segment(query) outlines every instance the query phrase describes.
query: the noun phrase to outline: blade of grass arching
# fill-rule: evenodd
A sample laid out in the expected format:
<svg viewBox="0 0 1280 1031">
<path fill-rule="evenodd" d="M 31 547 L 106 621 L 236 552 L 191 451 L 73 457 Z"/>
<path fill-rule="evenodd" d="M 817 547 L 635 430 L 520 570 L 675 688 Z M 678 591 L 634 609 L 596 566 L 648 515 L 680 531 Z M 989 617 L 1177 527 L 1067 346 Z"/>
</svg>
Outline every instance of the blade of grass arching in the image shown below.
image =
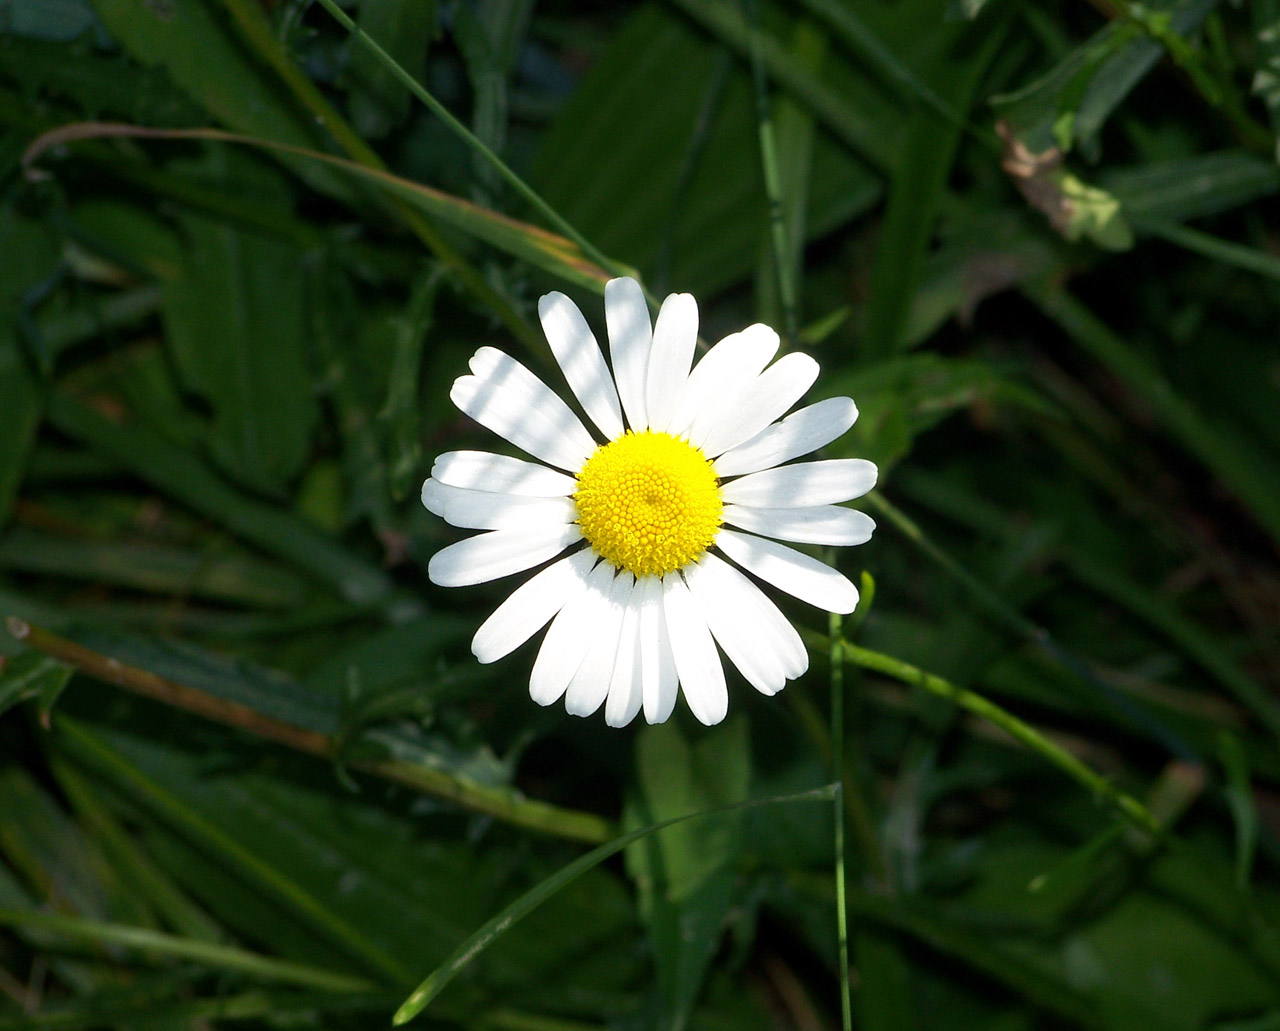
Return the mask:
<svg viewBox="0 0 1280 1031">
<path fill-rule="evenodd" d="M 1159 238 L 1214 261 L 1274 280 L 1280 281 L 1280 259 L 1265 251 L 1230 242 L 1196 229 L 1168 221 L 1144 220 L 1130 220 L 1139 231 Z"/>
<path fill-rule="evenodd" d="M 1250 781 L 1249 762 L 1238 737 L 1223 729 L 1219 734 L 1218 755 L 1227 777 L 1223 792 L 1234 825 L 1235 837 L 1235 885 L 1242 891 L 1248 891 L 1258 842 L 1259 828 L 1259 816 Z"/>
<path fill-rule="evenodd" d="M 496 154 L 462 123 L 442 104 L 407 72 L 366 33 L 332 0 L 317 0 L 329 14 L 378 59 L 380 63 L 457 136 L 496 171 L 506 182 L 552 225 L 577 246 L 591 261 L 615 275 L 627 275 L 625 267 L 602 254 Z"/>
<path fill-rule="evenodd" d="M 752 29 L 732 4 L 719 0 L 671 0 L 674 4 L 740 55 L 749 60 L 754 48 L 758 48 L 760 60 L 770 78 L 810 109 L 821 122 L 858 157 L 875 169 L 883 170 L 893 161 L 897 140 L 886 135 L 885 126 L 895 121 L 895 112 L 887 105 L 872 117 L 861 114 L 800 62 L 770 34 Z"/>
<path fill-rule="evenodd" d="M 444 962 L 427 976 L 395 1013 L 392 1024 L 400 1026 L 421 1013 L 455 976 L 518 921 L 573 881 L 631 844 L 664 829 L 690 820 L 717 816 L 759 807 L 807 802 L 832 802 L 838 790 L 834 784 L 799 793 L 758 799 L 686 815 L 654 824 L 620 836 L 571 862 L 527 892 L 486 923 L 457 948 Z"/>
<path fill-rule="evenodd" d="M 118 644 L 109 655 L 12 616 L 8 621 L 9 634 L 28 647 L 72 665 L 84 673 L 163 704 L 268 739 L 296 751 L 334 761 L 421 792 L 439 796 L 522 827 L 593 844 L 607 840 L 613 828 L 601 817 L 528 799 L 515 790 L 479 783 L 439 762 L 431 764 L 401 758 L 345 759 L 340 750 L 342 715 L 336 698 L 307 690 L 280 675 L 265 675 L 241 662 L 231 666 L 195 649 L 169 650 L 151 643 Z M 394 753 L 404 741 L 391 738 L 381 741 L 386 751 Z"/>
<path fill-rule="evenodd" d="M 888 355 L 902 350 L 907 324 L 934 229 L 935 216 L 945 193 L 962 137 L 963 126 L 951 121 L 941 124 L 932 108 L 916 104 L 907 121 L 905 140 L 891 174 L 886 208 L 870 280 L 859 349 L 866 358 Z M 984 25 L 980 46 L 963 47 L 959 58 L 951 54 L 964 38 L 975 39 L 971 25 L 946 34 L 947 45 L 935 60 L 932 74 L 938 82 L 945 82 L 957 106 L 967 113 L 983 75 L 1003 42 L 1009 22 L 1007 16 L 994 25 Z"/>
<path fill-rule="evenodd" d="M 342 158 L 270 140 L 212 129 L 161 130 L 115 123 L 86 122 L 65 125 L 41 135 L 29 145 L 23 157 L 23 166 L 29 169 L 51 147 L 75 141 L 119 137 L 178 140 L 211 140 L 288 153 L 342 169 L 444 222 L 511 255 L 599 293 L 612 273 L 585 255 L 576 245 L 563 237 L 421 184 Z M 546 350 L 545 341 L 539 335 L 534 350 Z"/>
<path fill-rule="evenodd" d="M 1022 291 L 1081 348 L 1118 377 L 1155 411 L 1169 432 L 1224 482 L 1274 540 L 1280 543 L 1280 496 L 1271 464 L 1249 448 L 1243 439 L 1227 439 L 1172 387 L 1160 372 L 1065 289 L 1045 283 L 1023 284 Z"/>
<path fill-rule="evenodd" d="M 878 491 L 874 490 L 867 496 L 869 504 L 888 519 L 910 542 L 963 586 L 992 617 L 1041 651 L 1056 665 L 1070 674 L 1076 682 L 1086 687 L 1097 701 L 1135 731 L 1160 743 L 1172 753 L 1185 758 L 1194 757 L 1194 750 L 1182 737 L 1139 702 L 1122 693 L 1095 674 L 1085 662 L 1058 644 L 1047 628 L 1034 624 L 1005 601 L 981 580 L 930 539 L 919 526 Z"/>
<path fill-rule="evenodd" d="M 418 394 L 422 353 L 434 320 L 435 299 L 442 281 L 437 265 L 420 274 L 412 287 L 410 299 L 402 318 L 398 319 L 392 371 L 388 378 L 387 398 L 377 418 L 387 425 L 386 442 L 387 479 L 393 499 L 402 502 L 421 475 L 421 440 L 418 418 L 420 408 Z"/>
<path fill-rule="evenodd" d="M 142 479 L 157 490 L 210 517 L 244 539 L 327 582 L 347 600 L 375 605 L 391 596 L 391 580 L 385 572 L 285 510 L 251 499 L 226 484 L 196 456 L 139 426 L 114 423 L 73 400 L 55 392 L 49 399 L 49 419 L 58 430 Z"/>
<path fill-rule="evenodd" d="M 239 972 L 258 979 L 338 992 L 369 992 L 376 986 L 363 979 L 298 963 L 280 960 L 232 947 L 168 934 L 148 929 L 82 918 L 59 913 L 0 909 L 0 926 L 16 929 L 34 928 L 66 938 L 104 946 L 117 946 L 150 954 L 195 962 L 215 969 Z"/>
<path fill-rule="evenodd" d="M 55 755 L 50 757 L 50 769 L 85 831 L 98 842 L 123 879 L 143 896 L 165 924 L 186 939 L 213 942 L 223 941 L 226 936 L 221 927 L 181 890 L 139 847 L 136 841 L 119 822 L 99 794 L 98 788 L 68 763 Z"/>
</svg>

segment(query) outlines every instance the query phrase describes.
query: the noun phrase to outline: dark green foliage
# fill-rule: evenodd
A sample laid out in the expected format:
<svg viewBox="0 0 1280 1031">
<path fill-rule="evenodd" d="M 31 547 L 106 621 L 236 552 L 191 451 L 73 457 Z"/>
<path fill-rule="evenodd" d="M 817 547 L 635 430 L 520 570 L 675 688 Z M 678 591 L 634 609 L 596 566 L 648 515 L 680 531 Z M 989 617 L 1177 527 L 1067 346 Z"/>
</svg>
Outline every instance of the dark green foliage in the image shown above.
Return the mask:
<svg viewBox="0 0 1280 1031">
<path fill-rule="evenodd" d="M 374 1029 L 408 1013 L 418 1026 L 513 1031 L 838 1028 L 828 627 L 822 615 L 782 602 L 810 644 L 812 671 L 769 700 L 731 674 L 729 719 L 614 730 L 533 705 L 525 690 L 534 648 L 481 667 L 467 642 L 509 583 L 446 592 L 427 582 L 426 560 L 458 535 L 420 507 L 416 493 L 436 453 L 494 443 L 448 403 L 449 386 L 478 345 L 499 345 L 558 385 L 535 315 L 540 293 L 570 291 L 599 330 L 603 280 L 634 268 L 652 293 L 694 292 L 706 342 L 763 318 L 823 364 L 814 397 L 851 394 L 861 419 L 827 454 L 879 462 L 881 488 L 862 502 L 880 524 L 872 543 L 833 557 L 847 575 L 874 574 L 876 603 L 845 625 L 843 810 L 854 1025 L 867 1031 L 1280 1029 L 1280 374 L 1277 230 L 1280 10 L 1276 0 L 1127 2 L 700 0 L 618 5 L 362 0 L 338 5 L 474 136 L 445 125 L 390 65 L 341 28 L 331 4 L 284 0 L 0 0 L 0 618 L 0 1008 L 0 1029 Z M 110 125 L 22 158 L 41 132 L 89 120 Z"/>
</svg>

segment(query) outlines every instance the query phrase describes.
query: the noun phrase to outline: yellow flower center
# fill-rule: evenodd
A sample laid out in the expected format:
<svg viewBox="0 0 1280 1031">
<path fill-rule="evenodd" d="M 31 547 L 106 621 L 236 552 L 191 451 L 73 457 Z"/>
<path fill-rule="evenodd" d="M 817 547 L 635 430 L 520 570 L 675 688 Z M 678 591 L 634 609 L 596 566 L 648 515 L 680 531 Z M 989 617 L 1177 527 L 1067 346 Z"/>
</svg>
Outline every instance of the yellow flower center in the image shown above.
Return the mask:
<svg viewBox="0 0 1280 1031">
<path fill-rule="evenodd" d="M 700 556 L 714 541 L 722 520 L 722 503 L 715 468 L 699 449 L 665 432 L 628 433 L 597 449 L 578 474 L 575 495 L 581 531 L 596 551 L 611 563 L 640 577 L 662 574 L 680 568 Z"/>
</svg>

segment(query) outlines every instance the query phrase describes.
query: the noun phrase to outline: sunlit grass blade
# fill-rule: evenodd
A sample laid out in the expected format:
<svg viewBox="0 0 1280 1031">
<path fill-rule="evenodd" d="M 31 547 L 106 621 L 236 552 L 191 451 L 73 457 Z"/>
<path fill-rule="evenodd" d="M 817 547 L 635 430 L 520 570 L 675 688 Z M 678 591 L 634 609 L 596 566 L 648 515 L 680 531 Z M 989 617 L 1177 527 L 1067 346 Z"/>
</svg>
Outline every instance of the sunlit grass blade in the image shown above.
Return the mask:
<svg viewBox="0 0 1280 1031">
<path fill-rule="evenodd" d="M 396 1025 L 403 1024 L 420 1014 L 454 977 L 518 921 L 573 881 L 631 844 L 666 828 L 690 820 L 715 816 L 758 807 L 806 802 L 831 802 L 837 795 L 835 784 L 793 794 L 758 799 L 694 813 L 657 823 L 623 835 L 589 852 L 568 864 L 523 895 L 486 923 L 465 941 L 438 967 L 428 975 L 397 1011 L 392 1021 Z"/>
<path fill-rule="evenodd" d="M 612 273 L 587 256 L 575 243 L 560 236 L 426 186 L 361 163 L 276 141 L 213 129 L 186 129 L 164 130 L 112 123 L 87 122 L 64 126 L 44 134 L 29 145 L 22 160 L 29 169 L 48 148 L 78 140 L 123 137 L 180 140 L 205 140 L 232 143 L 295 155 L 341 169 L 457 229 L 547 271 L 599 292 Z"/>
<path fill-rule="evenodd" d="M 99 945 L 113 945 L 156 955 L 196 962 L 212 968 L 243 973 L 258 979 L 338 992 L 369 992 L 377 986 L 367 980 L 298 963 L 281 960 L 232 947 L 168 934 L 148 929 L 115 924 L 52 912 L 0 910 L 0 925 L 15 929 L 40 929 L 73 940 Z"/>
</svg>

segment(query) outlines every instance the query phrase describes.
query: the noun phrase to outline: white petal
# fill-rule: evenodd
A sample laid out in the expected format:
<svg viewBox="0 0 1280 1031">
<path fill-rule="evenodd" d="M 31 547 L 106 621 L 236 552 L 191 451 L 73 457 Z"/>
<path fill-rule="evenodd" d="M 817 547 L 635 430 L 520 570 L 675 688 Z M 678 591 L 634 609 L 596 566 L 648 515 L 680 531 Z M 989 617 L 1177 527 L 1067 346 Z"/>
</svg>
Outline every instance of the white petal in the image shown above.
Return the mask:
<svg viewBox="0 0 1280 1031">
<path fill-rule="evenodd" d="M 779 539 L 804 543 L 848 546 L 861 544 L 870 539 L 875 528 L 875 522 L 864 513 L 857 510 L 828 505 L 796 508 L 768 508 L 726 505 L 723 510 L 724 522 L 752 532 Z"/>
<path fill-rule="evenodd" d="M 708 726 L 721 722 L 727 713 L 728 697 L 723 668 L 710 632 L 683 579 L 678 575 L 669 575 L 663 578 L 663 607 L 674 661 L 686 702 L 697 719 Z"/>
<path fill-rule="evenodd" d="M 714 457 L 752 438 L 788 411 L 813 384 L 819 372 L 818 362 L 806 354 L 795 352 L 783 356 L 729 401 L 720 422 L 709 429 L 705 440 L 691 439 L 691 443 L 702 448 L 708 456 Z"/>
<path fill-rule="evenodd" d="M 527 530 L 496 530 L 476 535 L 446 547 L 431 557 L 428 567 L 428 576 L 433 583 L 447 587 L 468 586 L 503 577 L 532 567 L 550 559 L 581 537 L 578 525 L 571 524 L 546 526 Z"/>
<path fill-rule="evenodd" d="M 719 456 L 715 462 L 718 475 L 722 477 L 739 475 L 773 467 L 822 447 L 844 434 L 856 420 L 858 412 L 853 400 L 843 397 L 826 399 L 799 410 L 777 424 L 768 426 L 751 439 Z"/>
<path fill-rule="evenodd" d="M 725 338 L 709 349 L 691 372 L 678 413 L 672 421 L 670 432 L 678 436 L 686 436 L 691 440 L 705 438 L 710 428 L 718 424 L 723 418 L 728 400 L 763 371 L 776 353 L 780 343 L 778 334 L 767 326 L 756 324 Z"/>
<path fill-rule="evenodd" d="M 423 485 L 422 500 L 427 509 L 454 526 L 475 529 L 516 529 L 574 522 L 578 516 L 576 503 L 569 497 L 542 498 L 453 487 L 428 479 Z"/>
<path fill-rule="evenodd" d="M 648 427 L 645 399 L 652 332 L 648 307 L 642 290 L 634 279 L 621 278 L 608 281 L 605 291 L 606 321 L 617 389 L 631 430 L 639 432 Z"/>
<path fill-rule="evenodd" d="M 875 486 L 878 470 L 873 463 L 858 458 L 800 463 L 752 473 L 723 485 L 721 492 L 724 503 L 770 508 L 794 508 L 838 503 L 862 496 Z"/>
<path fill-rule="evenodd" d="M 578 307 L 563 293 L 553 292 L 541 297 L 538 307 L 541 322 L 548 342 L 571 388 L 586 412 L 607 439 L 611 440 L 623 434 L 622 415 L 617 392 L 595 337 Z"/>
<path fill-rule="evenodd" d="M 677 699 L 679 680 L 671 650 L 663 606 L 663 583 L 658 577 L 647 577 L 640 581 L 640 620 L 639 637 L 643 704 L 646 722 L 653 724 L 664 722 L 670 717 Z"/>
<path fill-rule="evenodd" d="M 595 559 L 589 548 L 582 550 L 547 567 L 518 588 L 502 603 L 478 629 L 472 641 L 472 652 L 480 663 L 490 663 L 505 656 L 525 642 L 559 612 L 571 597 L 586 589 L 586 576 Z"/>
<path fill-rule="evenodd" d="M 765 581 L 803 601 L 830 612 L 845 614 L 853 611 L 858 601 L 858 590 L 843 574 L 821 562 L 786 546 L 761 538 L 721 529 L 715 544 L 731 559 Z"/>
<path fill-rule="evenodd" d="M 639 628 L 641 605 L 641 592 L 638 586 L 633 590 L 624 613 L 613 671 L 609 686 L 605 710 L 606 725 L 613 727 L 623 727 L 630 723 L 639 711 L 642 703 L 642 657 L 640 653 Z"/>
<path fill-rule="evenodd" d="M 608 599 L 614 576 L 613 567 L 607 562 L 601 562 L 587 575 L 583 591 L 569 600 L 555 617 L 544 639 L 532 669 L 530 680 L 530 696 L 537 704 L 547 706 L 559 700 L 582 663 L 591 644 L 598 635 L 598 628 L 608 615 Z M 594 552 L 584 549 L 594 558 Z"/>
<path fill-rule="evenodd" d="M 808 669 L 809 655 L 797 631 L 787 618 L 756 584 L 735 567 L 711 553 L 706 553 L 699 559 L 700 575 L 704 581 L 711 582 L 720 595 L 731 599 L 747 640 L 771 647 L 780 659 L 786 678 L 793 679 L 801 675 Z"/>
<path fill-rule="evenodd" d="M 440 483 L 455 487 L 539 497 L 569 496 L 576 490 L 576 483 L 573 477 L 541 465 L 513 457 L 476 451 L 456 451 L 443 454 L 436 459 L 431 471 L 431 477 Z"/>
<path fill-rule="evenodd" d="M 755 636 L 756 627 L 751 624 L 750 616 L 754 613 L 727 581 L 714 577 L 703 577 L 704 567 L 701 561 L 687 565 L 683 571 L 694 601 L 720 647 L 749 683 L 763 694 L 774 695 L 785 686 L 786 677 L 782 658 L 772 640 Z"/>
<path fill-rule="evenodd" d="M 567 714 L 586 717 L 594 713 L 606 699 L 617 655 L 624 616 L 635 584 L 635 578 L 630 572 L 622 571 L 613 579 L 607 604 L 605 617 L 598 626 L 582 663 L 571 679 L 565 695 L 565 702 Z"/>
<path fill-rule="evenodd" d="M 647 377 L 646 406 L 649 429 L 666 432 L 683 396 L 696 345 L 698 326 L 698 312 L 695 299 L 689 294 L 674 294 L 667 297 L 660 310 L 654 328 Z"/>
<path fill-rule="evenodd" d="M 576 472 L 596 449 L 596 445 L 579 420 L 559 397 L 524 366 L 495 348 L 483 347 L 478 350 L 469 363 L 475 375 L 459 377 L 451 389 L 450 398 L 459 409 L 483 425 L 535 457 L 563 469 Z"/>
</svg>

